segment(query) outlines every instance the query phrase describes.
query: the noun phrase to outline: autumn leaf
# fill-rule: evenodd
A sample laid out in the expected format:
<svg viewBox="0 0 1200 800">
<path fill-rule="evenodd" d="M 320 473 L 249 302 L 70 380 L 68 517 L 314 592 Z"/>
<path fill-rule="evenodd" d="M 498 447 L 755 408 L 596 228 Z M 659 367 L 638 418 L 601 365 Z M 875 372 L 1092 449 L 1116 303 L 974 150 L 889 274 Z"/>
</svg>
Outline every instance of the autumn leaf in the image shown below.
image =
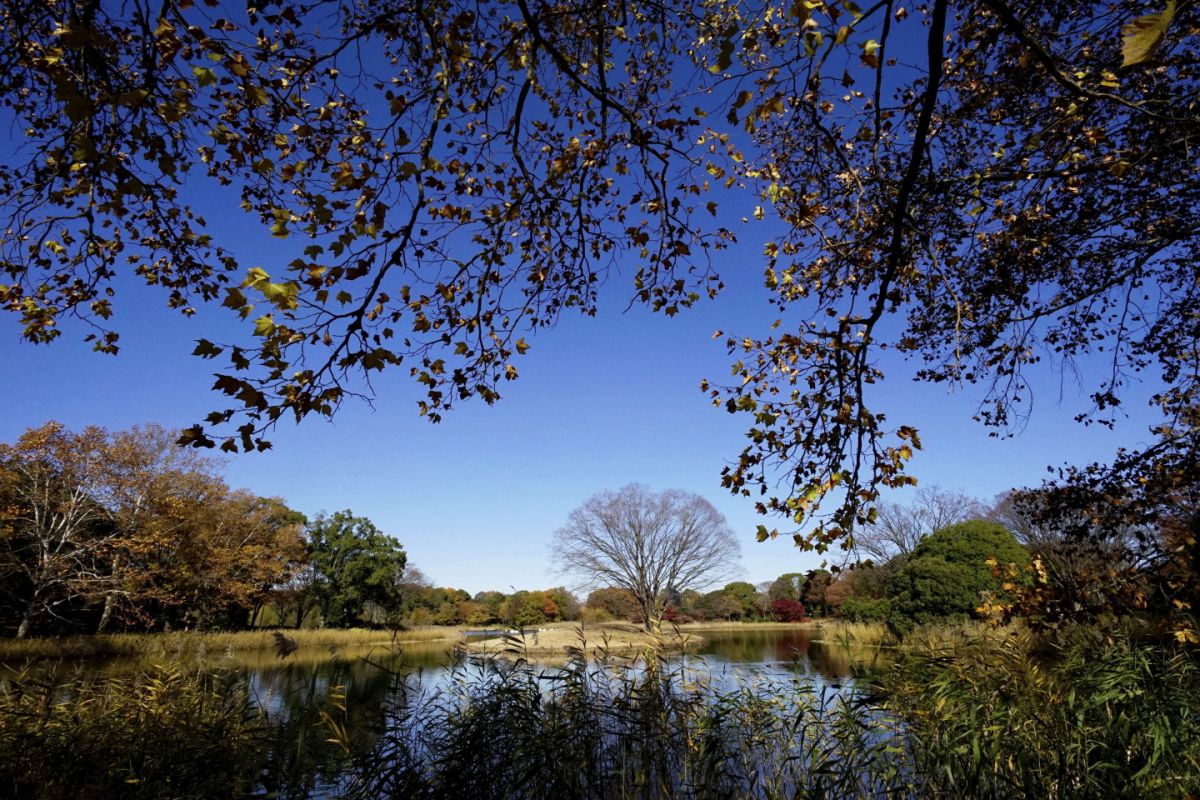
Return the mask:
<svg viewBox="0 0 1200 800">
<path fill-rule="evenodd" d="M 1122 29 L 1122 44 L 1123 66 L 1130 66 L 1144 62 L 1152 58 L 1163 38 L 1174 16 L 1176 4 L 1174 0 L 1169 0 L 1163 12 L 1141 16 L 1126 24 Z"/>
</svg>

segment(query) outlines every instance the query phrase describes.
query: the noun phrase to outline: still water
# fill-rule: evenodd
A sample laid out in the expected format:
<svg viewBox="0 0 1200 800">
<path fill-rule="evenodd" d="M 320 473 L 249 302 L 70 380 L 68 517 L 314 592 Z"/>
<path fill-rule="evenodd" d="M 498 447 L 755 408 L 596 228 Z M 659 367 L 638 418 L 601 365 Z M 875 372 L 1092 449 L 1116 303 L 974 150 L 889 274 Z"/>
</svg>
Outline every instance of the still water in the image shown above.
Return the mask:
<svg viewBox="0 0 1200 800">
<path fill-rule="evenodd" d="M 288 745 L 278 750 L 306 763 L 301 767 L 278 764 L 270 772 L 286 777 L 281 784 L 265 786 L 266 794 L 276 793 L 280 796 L 337 796 L 342 776 L 337 765 L 344 763 L 326 738 L 318 711 L 336 705 L 354 751 L 369 752 L 379 733 L 389 728 L 389 714 L 394 714 L 398 704 L 427 702 L 430 697 L 453 689 L 454 681 L 473 682 L 485 671 L 507 668 L 505 659 L 458 658 L 448 642 L 407 643 L 395 652 L 387 648 L 335 655 L 327 659 L 277 659 L 273 656 L 242 662 L 259 705 L 285 733 Z M 803 680 L 821 693 L 838 694 L 852 685 L 855 673 L 869 667 L 870 657 L 851 652 L 842 644 L 822 642 L 820 629 L 802 628 L 722 629 L 688 631 L 704 637 L 704 644 L 685 655 L 679 653 L 668 658 L 666 668 L 705 681 L 722 691 L 761 682 Z M 548 687 L 563 664 L 563 659 L 532 658 L 532 668 L 544 675 Z M 294 747 L 297 729 L 312 729 L 311 741 L 300 748 Z"/>
<path fill-rule="evenodd" d="M 381 708 L 401 677 L 409 687 L 418 687 L 426 693 L 440 689 L 456 675 L 484 668 L 479 664 L 463 666 L 451 643 L 443 642 L 407 642 L 395 649 L 382 647 L 342 653 L 330 652 L 327 658 L 313 659 L 310 651 L 300 659 L 262 655 L 251 660 L 240 654 L 235 662 L 250 673 L 251 685 L 265 707 L 272 709 L 322 702 L 331 690 L 344 691 L 347 709 Z M 705 643 L 687 653 L 668 656 L 667 665 L 685 668 L 689 674 L 709 677 L 721 684 L 732 685 L 759 677 L 805 677 L 818 686 L 841 687 L 852 684 L 854 674 L 870 667 L 873 654 L 849 651 L 842 643 L 822 641 L 819 628 L 725 628 L 688 631 L 703 637 Z M 562 658 L 530 657 L 535 667 L 551 675 L 564 664 Z"/>
<path fill-rule="evenodd" d="M 204 669 L 233 670 L 264 718 L 260 783 L 252 797 L 336 797 L 347 784 L 350 765 L 359 757 L 373 752 L 383 736 L 395 728 L 406 707 L 416 708 L 454 694 L 456 686 L 513 669 L 511 660 L 462 655 L 450 641 L 440 641 L 351 649 L 304 648 L 282 659 L 271 652 L 209 652 L 195 665 Z M 704 638 L 704 643 L 686 654 L 668 656 L 664 668 L 688 681 L 704 681 L 720 691 L 799 680 L 816 689 L 822 697 L 839 695 L 853 685 L 855 677 L 871 660 L 841 644 L 822 642 L 820 628 L 735 628 L 688 630 Z M 132 669 L 146 669 L 147 663 L 110 659 L 57 665 L 58 680 L 73 672 L 116 677 Z M 528 668 L 539 676 L 539 686 L 551 687 L 564 668 L 564 658 L 531 657 Z M 643 670 L 644 663 L 614 656 L 613 665 Z M 331 739 L 330 719 L 334 719 L 343 733 L 341 742 Z M 589 676 L 609 668 L 608 664 L 589 665 Z"/>
</svg>

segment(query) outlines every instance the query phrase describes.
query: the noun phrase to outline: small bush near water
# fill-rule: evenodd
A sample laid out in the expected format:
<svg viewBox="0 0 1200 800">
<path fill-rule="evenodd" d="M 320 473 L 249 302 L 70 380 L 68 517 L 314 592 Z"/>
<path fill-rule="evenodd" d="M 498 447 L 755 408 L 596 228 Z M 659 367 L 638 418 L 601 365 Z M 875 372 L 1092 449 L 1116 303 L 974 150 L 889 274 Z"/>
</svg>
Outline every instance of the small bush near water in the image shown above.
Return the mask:
<svg viewBox="0 0 1200 800">
<path fill-rule="evenodd" d="M 360 798 L 584 799 L 631 798 L 1183 798 L 1200 791 L 1200 677 L 1189 654 L 1121 635 L 1079 634 L 1048 650 L 1027 634 L 965 635 L 928 636 L 902 646 L 891 666 L 849 688 L 831 687 L 803 676 L 727 679 L 652 658 L 617 667 L 573 658 L 564 667 L 544 669 L 525 662 L 463 660 L 444 683 L 425 689 L 396 675 L 387 710 L 373 714 L 369 733 L 354 725 L 354 693 L 319 691 L 315 671 L 312 692 L 285 714 L 260 708 L 243 677 L 164 667 L 130 680 L 49 681 L 18 674 L 0 682 L 0 795 L 15 798 L 329 796 Z"/>
</svg>

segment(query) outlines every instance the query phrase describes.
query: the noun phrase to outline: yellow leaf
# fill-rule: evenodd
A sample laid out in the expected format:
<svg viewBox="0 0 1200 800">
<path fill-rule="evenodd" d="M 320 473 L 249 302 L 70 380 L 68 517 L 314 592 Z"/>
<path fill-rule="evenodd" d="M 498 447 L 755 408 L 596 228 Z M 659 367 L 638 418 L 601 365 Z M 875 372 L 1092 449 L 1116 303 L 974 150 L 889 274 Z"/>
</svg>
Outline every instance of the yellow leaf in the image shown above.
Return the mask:
<svg viewBox="0 0 1200 800">
<path fill-rule="evenodd" d="M 1157 49 L 1174 15 L 1176 5 L 1175 0 L 1169 0 L 1163 12 L 1141 16 L 1126 24 L 1122 29 L 1122 44 L 1123 66 L 1129 66 L 1149 60 Z"/>
</svg>

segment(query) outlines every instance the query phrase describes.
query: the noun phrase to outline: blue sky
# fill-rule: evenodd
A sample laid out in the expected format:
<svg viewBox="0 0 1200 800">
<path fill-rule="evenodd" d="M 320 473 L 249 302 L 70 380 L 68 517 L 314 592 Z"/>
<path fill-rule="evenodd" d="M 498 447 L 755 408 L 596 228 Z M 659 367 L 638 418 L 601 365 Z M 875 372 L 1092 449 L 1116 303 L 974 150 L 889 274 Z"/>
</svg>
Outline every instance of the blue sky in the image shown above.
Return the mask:
<svg viewBox="0 0 1200 800">
<path fill-rule="evenodd" d="M 605 293 L 611 295 L 597 319 L 568 317 L 557 328 L 529 338 L 534 347 L 521 362 L 521 376 L 494 408 L 474 402 L 457 408 L 434 426 L 416 415 L 417 390 L 400 372 L 377 381 L 375 409 L 351 400 L 331 422 L 284 423 L 273 433 L 274 451 L 228 458 L 227 474 L 230 484 L 284 499 L 305 514 L 351 508 L 402 541 L 414 563 L 438 583 L 476 590 L 544 587 L 561 581 L 549 568 L 548 543 L 571 509 L 595 492 L 637 481 L 657 489 L 680 488 L 703 494 L 723 512 L 742 541 L 743 578 L 756 582 L 818 565 L 821 557 L 796 551 L 786 539 L 756 544 L 752 532 L 761 521 L 749 501 L 731 496 L 720 487 L 720 468 L 741 450 L 745 421 L 711 406 L 698 387 L 701 378 L 728 376 L 728 359 L 714 329 L 760 332 L 775 318 L 757 281 L 760 269 L 749 244 L 716 263 L 732 287 L 727 293 L 671 320 L 638 307 L 623 313 L 629 280 L 615 277 Z M 0 356 L 6 411 L 0 418 L 0 439 L 11 441 L 26 428 L 54 418 L 75 429 L 92 423 L 116 429 L 150 421 L 172 426 L 191 425 L 217 404 L 209 389 L 214 363 L 189 356 L 195 340 L 231 324 L 222 309 L 205 309 L 191 320 L 165 309 L 162 296 L 148 287 L 127 286 L 119 296 L 123 350 L 116 358 L 93 353 L 71 325 L 57 343 L 36 347 L 19 342 L 16 318 L 0 316 Z M 1111 432 L 1070 422 L 1088 403 L 1074 384 L 1046 374 L 1038 382 L 1031 424 L 1014 439 L 996 440 L 971 419 L 979 393 L 912 383 L 903 363 L 890 365 L 882 404 L 892 422 L 917 425 L 925 446 L 911 466 L 919 480 L 989 499 L 1009 487 L 1040 482 L 1048 465 L 1107 458 L 1116 446 L 1148 438 L 1141 404 L 1129 403 L 1136 415 Z M 247 252 L 248 265 L 271 256 L 266 249 Z"/>
<path fill-rule="evenodd" d="M 404 543 L 413 562 L 438 583 L 475 590 L 546 587 L 562 581 L 549 570 L 548 544 L 570 510 L 595 492 L 637 481 L 656 489 L 681 488 L 704 495 L 724 513 L 742 542 L 743 578 L 756 582 L 818 566 L 822 557 L 796 551 L 786 539 L 756 544 L 753 502 L 731 496 L 720 487 L 720 470 L 740 452 L 747 420 L 714 408 L 698 388 L 701 379 L 728 377 L 730 360 L 714 329 L 760 336 L 777 316 L 761 286 L 760 243 L 770 224 L 745 229 L 737 220 L 754 202 L 744 198 L 745 208 L 725 211 L 744 244 L 716 257 L 715 266 L 730 287 L 722 296 L 669 320 L 638 307 L 623 313 L 633 279 L 615 276 L 605 290 L 606 301 L 596 319 L 567 317 L 557 328 L 527 338 L 534 347 L 520 362 L 521 376 L 494 408 L 474 402 L 457 408 L 435 427 L 416 415 L 417 390 L 400 371 L 377 380 L 375 408 L 350 400 L 331 423 L 313 418 L 298 426 L 285 422 L 273 434 L 274 451 L 228 458 L 227 480 L 263 495 L 279 496 L 306 514 L 350 508 Z M 123 350 L 117 358 L 95 354 L 81 340 L 86 331 L 69 325 L 59 341 L 39 348 L 20 342 L 17 316 L 0 313 L 0 385 L 4 398 L 0 440 L 11 441 L 27 428 L 54 419 L 76 428 L 95 423 L 115 430 L 148 421 L 179 427 L 194 424 L 221 402 L 209 390 L 217 363 L 188 356 L 198 338 L 226 341 L 243 335 L 227 309 L 204 308 L 191 320 L 165 308 L 165 294 L 123 281 L 116 303 Z M 920 481 L 990 499 L 1011 486 L 1038 484 L 1049 466 L 1108 458 L 1118 445 L 1148 440 L 1144 387 L 1130 392 L 1127 407 L 1134 416 L 1113 431 L 1078 426 L 1070 419 L 1089 405 L 1078 386 L 1045 370 L 1036 380 L 1032 421 L 1015 439 L 995 439 L 971 420 L 980 392 L 914 384 L 910 365 L 889 362 L 879 404 L 892 424 L 915 424 L 925 445 L 910 467 Z M 304 244 L 269 239 L 235 208 L 236 198 L 207 190 L 200 199 L 223 242 L 235 241 L 244 266 L 271 269 Z"/>
</svg>

